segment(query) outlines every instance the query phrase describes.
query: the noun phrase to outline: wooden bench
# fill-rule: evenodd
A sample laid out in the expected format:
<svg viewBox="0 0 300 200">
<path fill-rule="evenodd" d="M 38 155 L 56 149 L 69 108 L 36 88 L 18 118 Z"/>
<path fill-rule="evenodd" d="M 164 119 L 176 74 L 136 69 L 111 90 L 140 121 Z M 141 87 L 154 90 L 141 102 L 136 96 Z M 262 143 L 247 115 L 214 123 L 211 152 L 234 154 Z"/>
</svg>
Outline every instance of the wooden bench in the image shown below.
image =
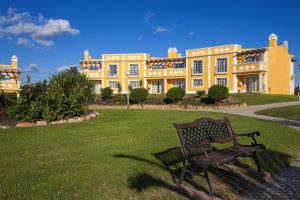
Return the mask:
<svg viewBox="0 0 300 200">
<path fill-rule="evenodd" d="M 190 172 L 192 176 L 194 173 L 187 168 L 189 165 L 192 169 L 200 167 L 203 171 L 209 187 L 209 193 L 213 196 L 212 186 L 209 179 L 208 172 L 208 167 L 218 167 L 221 165 L 232 161 L 239 157 L 251 156 L 255 161 L 258 171 L 262 171 L 255 152 L 260 149 L 265 149 L 264 144 L 258 144 L 255 137 L 260 135 L 259 131 L 246 134 L 238 134 L 234 133 L 228 119 L 226 118 L 220 120 L 216 120 L 208 118 L 200 118 L 191 123 L 175 124 L 179 138 L 183 155 L 185 159 L 183 163 L 183 166 L 179 182 L 180 185 L 184 178 L 186 172 Z M 252 141 L 251 145 L 243 145 L 238 143 L 237 138 L 241 136 L 251 137 Z M 214 143 L 231 143 L 233 144 L 229 147 L 218 150 L 213 150 L 211 144 Z"/>
</svg>

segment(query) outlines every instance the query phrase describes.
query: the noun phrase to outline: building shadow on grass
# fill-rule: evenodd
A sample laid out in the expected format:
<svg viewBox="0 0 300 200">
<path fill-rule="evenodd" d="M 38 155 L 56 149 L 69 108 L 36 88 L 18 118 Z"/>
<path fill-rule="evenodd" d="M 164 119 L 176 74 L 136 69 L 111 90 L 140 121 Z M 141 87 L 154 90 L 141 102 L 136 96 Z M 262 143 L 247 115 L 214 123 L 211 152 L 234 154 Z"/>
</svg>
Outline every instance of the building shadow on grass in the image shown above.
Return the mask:
<svg viewBox="0 0 300 200">
<path fill-rule="evenodd" d="M 168 171 L 175 183 L 170 183 L 158 177 L 152 175 L 146 172 L 137 174 L 129 177 L 128 182 L 129 187 L 139 192 L 146 190 L 152 187 L 162 187 L 177 194 L 189 199 L 209 199 L 207 183 L 206 182 L 201 169 L 193 168 L 189 166 L 190 170 L 194 171 L 200 178 L 195 179 L 188 173 L 185 178 L 184 184 L 180 186 L 176 184 L 181 172 L 183 158 L 180 147 L 174 147 L 161 152 L 157 152 L 152 154 L 160 163 L 151 160 L 132 155 L 118 154 L 113 155 L 113 157 L 118 158 L 129 159 L 148 164 L 159 168 Z M 209 169 L 212 179 L 214 190 L 216 197 L 226 198 L 228 191 L 222 191 L 225 190 L 230 189 L 229 193 L 233 192 L 237 195 L 244 195 L 260 183 L 268 181 L 267 173 L 260 173 L 256 171 L 256 169 L 238 159 L 233 162 L 235 163 L 225 165 L 219 168 L 211 168 Z M 258 152 L 258 157 L 264 172 L 268 172 L 272 174 L 277 174 L 289 165 L 292 158 L 290 155 L 280 152 L 269 150 L 266 150 Z M 191 187 L 187 187 L 188 184 Z"/>
</svg>

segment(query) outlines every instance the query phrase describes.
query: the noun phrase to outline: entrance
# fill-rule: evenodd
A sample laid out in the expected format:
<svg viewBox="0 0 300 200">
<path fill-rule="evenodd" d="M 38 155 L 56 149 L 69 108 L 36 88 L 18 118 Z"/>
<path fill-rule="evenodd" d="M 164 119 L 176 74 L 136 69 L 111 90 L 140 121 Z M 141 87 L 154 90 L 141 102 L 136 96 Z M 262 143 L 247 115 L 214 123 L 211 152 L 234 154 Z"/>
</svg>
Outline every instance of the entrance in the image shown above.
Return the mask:
<svg viewBox="0 0 300 200">
<path fill-rule="evenodd" d="M 164 83 L 163 81 L 159 80 L 160 81 L 154 80 L 156 81 L 152 81 L 152 93 L 155 94 L 161 94 L 163 93 Z"/>
<path fill-rule="evenodd" d="M 246 77 L 246 92 L 259 92 L 259 77 L 257 76 L 250 76 Z"/>
</svg>

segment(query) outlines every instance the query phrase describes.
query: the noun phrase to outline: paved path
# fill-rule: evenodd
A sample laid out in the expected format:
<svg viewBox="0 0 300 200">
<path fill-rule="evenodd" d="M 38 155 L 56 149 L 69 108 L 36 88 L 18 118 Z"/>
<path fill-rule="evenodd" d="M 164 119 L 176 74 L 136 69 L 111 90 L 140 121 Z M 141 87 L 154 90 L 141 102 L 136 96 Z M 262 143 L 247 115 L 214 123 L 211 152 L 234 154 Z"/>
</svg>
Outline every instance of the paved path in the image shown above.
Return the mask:
<svg viewBox="0 0 300 200">
<path fill-rule="evenodd" d="M 300 102 L 298 101 L 294 101 L 290 102 L 276 103 L 270 104 L 260 105 L 244 107 L 242 108 L 237 108 L 225 110 L 218 110 L 217 112 L 227 113 L 232 114 L 246 116 L 251 117 L 268 120 L 287 125 L 292 128 L 296 129 L 296 130 L 300 131 L 300 121 L 284 119 L 280 118 L 262 115 L 258 115 L 254 113 L 258 111 L 271 108 L 275 108 L 289 106 L 296 105 L 300 105 Z"/>
<path fill-rule="evenodd" d="M 243 200 L 251 200 L 255 199 L 264 200 L 300 200 L 300 157 L 298 156 L 299 159 L 292 163 L 290 167 L 285 170 L 281 173 L 280 177 L 277 178 L 276 182 L 265 183 L 256 188 L 248 193 L 246 196 L 240 198 Z"/>
</svg>

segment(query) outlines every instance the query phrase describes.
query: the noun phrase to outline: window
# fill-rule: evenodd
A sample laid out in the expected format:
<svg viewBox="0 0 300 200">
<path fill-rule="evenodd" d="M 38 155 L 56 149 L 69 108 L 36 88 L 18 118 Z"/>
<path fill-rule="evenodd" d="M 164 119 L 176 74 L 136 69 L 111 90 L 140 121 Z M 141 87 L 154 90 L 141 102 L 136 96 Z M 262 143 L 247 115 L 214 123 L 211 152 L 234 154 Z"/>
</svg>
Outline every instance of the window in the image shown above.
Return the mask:
<svg viewBox="0 0 300 200">
<path fill-rule="evenodd" d="M 129 76 L 139 76 L 139 65 L 137 64 L 130 64 L 129 67 Z"/>
<path fill-rule="evenodd" d="M 118 82 L 119 81 L 108 81 L 108 86 L 113 89 L 117 88 Z"/>
<path fill-rule="evenodd" d="M 193 87 L 202 87 L 203 85 L 203 79 L 193 79 Z"/>
<path fill-rule="evenodd" d="M 165 69 L 165 65 L 161 63 L 156 64 L 156 63 L 152 65 L 151 68 L 153 70 L 161 69 Z"/>
<path fill-rule="evenodd" d="M 217 62 L 216 71 L 218 73 L 227 72 L 227 58 L 217 58 Z"/>
<path fill-rule="evenodd" d="M 0 74 L 0 81 L 10 81 L 11 79 L 9 75 L 4 74 Z"/>
<path fill-rule="evenodd" d="M 227 86 L 227 78 L 216 78 L 216 84 L 219 85 Z"/>
<path fill-rule="evenodd" d="M 203 61 L 201 60 L 194 60 L 193 63 L 192 74 L 202 74 L 203 72 Z"/>
<path fill-rule="evenodd" d="M 185 81 L 183 80 L 173 80 L 172 84 L 174 86 L 172 87 L 177 87 L 185 89 Z"/>
<path fill-rule="evenodd" d="M 109 69 L 108 76 L 111 77 L 117 77 L 118 73 L 117 65 L 113 64 L 111 64 L 110 66 L 109 64 Z"/>
<path fill-rule="evenodd" d="M 177 69 L 185 68 L 185 66 L 183 62 L 181 63 L 174 63 L 172 66 L 172 68 Z"/>
<path fill-rule="evenodd" d="M 129 87 L 131 87 L 133 89 L 141 87 L 140 86 L 140 81 L 136 80 L 138 81 L 129 81 Z"/>
<path fill-rule="evenodd" d="M 97 66 L 88 66 L 88 69 L 91 71 L 98 71 L 99 69 L 99 67 Z"/>
<path fill-rule="evenodd" d="M 260 60 L 260 56 L 258 55 L 252 55 L 245 57 L 244 63 L 248 63 L 261 61 Z"/>
</svg>

